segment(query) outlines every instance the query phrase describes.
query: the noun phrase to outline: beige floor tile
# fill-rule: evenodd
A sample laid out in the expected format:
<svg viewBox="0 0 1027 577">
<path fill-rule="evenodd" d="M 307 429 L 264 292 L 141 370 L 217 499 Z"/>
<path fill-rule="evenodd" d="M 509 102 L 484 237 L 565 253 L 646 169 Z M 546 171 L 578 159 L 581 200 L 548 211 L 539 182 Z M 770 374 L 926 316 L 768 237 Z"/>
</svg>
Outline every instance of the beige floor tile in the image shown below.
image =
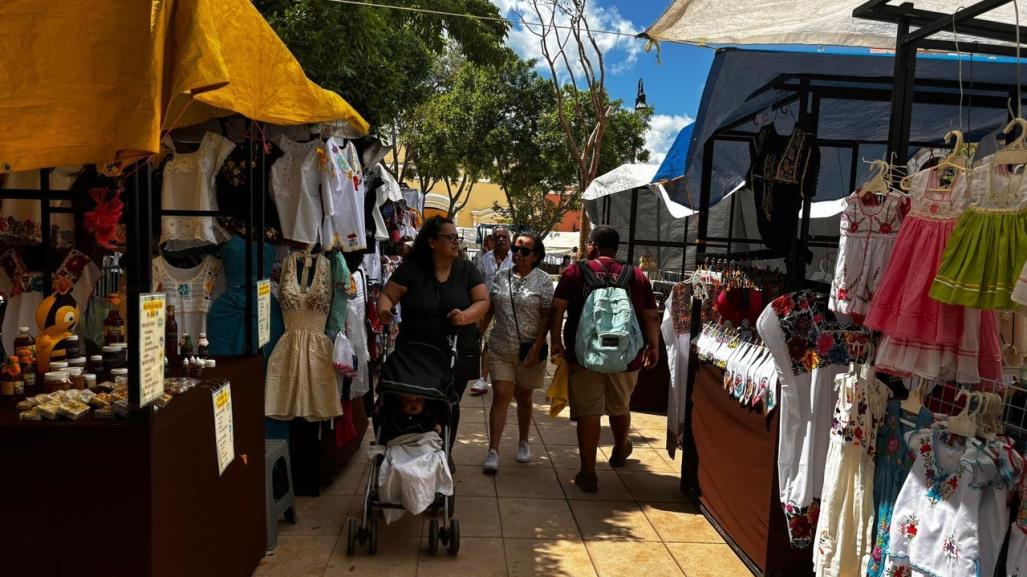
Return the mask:
<svg viewBox="0 0 1027 577">
<path fill-rule="evenodd" d="M 632 412 L 632 427 L 636 429 L 664 429 L 666 426 L 667 419 L 666 415 L 661 415 L 638 412 Z"/>
<path fill-rule="evenodd" d="M 580 534 L 567 501 L 523 498 L 499 498 L 499 504 L 504 538 L 555 539 L 580 539 Z"/>
<path fill-rule="evenodd" d="M 517 445 L 511 443 L 503 442 L 500 446 L 500 472 L 511 471 L 516 471 L 526 468 L 541 468 L 550 470 L 554 467 L 548 452 L 544 444 L 540 442 L 528 442 L 532 453 L 532 460 L 527 463 L 520 463 L 516 461 L 517 449 Z"/>
<path fill-rule="evenodd" d="M 633 438 L 643 440 L 650 445 L 651 448 L 664 450 L 666 445 L 666 438 L 667 434 L 665 428 L 643 428 L 633 423 L 632 431 L 631 433 Z"/>
<path fill-rule="evenodd" d="M 452 451 L 453 459 L 456 465 L 475 466 L 480 467 L 484 459 L 488 449 L 488 444 L 486 440 L 470 439 L 458 439 L 458 440 Z"/>
<path fill-rule="evenodd" d="M 553 445 L 547 446 L 547 450 L 554 465 L 557 469 L 571 469 L 580 470 L 579 452 L 576 445 Z M 608 471 L 612 470 L 606 459 L 603 458 L 601 452 L 597 452 L 597 458 L 596 469 L 600 471 L 604 470 Z"/>
<path fill-rule="evenodd" d="M 600 540 L 598 541 L 587 541 L 586 545 L 599 577 L 633 577 L 638 576 L 681 577 L 685 575 L 680 569 L 668 550 L 662 543 Z"/>
<path fill-rule="evenodd" d="M 624 471 L 619 473 L 621 479 L 636 500 L 641 501 L 666 502 L 688 502 L 688 497 L 680 490 L 680 476 L 675 472 L 632 472 Z"/>
<path fill-rule="evenodd" d="M 674 503 L 641 503 L 642 509 L 645 515 L 655 528 L 664 542 L 670 543 L 674 542 L 716 544 L 723 543 L 721 536 L 699 511 L 695 506 L 687 502 L 678 502 Z"/>
<path fill-rule="evenodd" d="M 479 442 L 487 444 L 489 440 L 487 428 L 484 422 L 464 422 L 462 419 L 457 431 L 457 442 Z"/>
<path fill-rule="evenodd" d="M 564 493 L 555 471 L 550 468 L 526 467 L 516 470 L 512 467 L 501 469 L 495 478 L 496 482 L 497 494 L 501 497 L 528 497 L 540 499 L 564 499 Z"/>
<path fill-rule="evenodd" d="M 457 497 L 453 517 L 459 520 L 462 537 L 502 537 L 502 532 L 497 499 L 493 497 Z M 423 535 L 427 535 L 429 521 L 434 517 L 423 515 Z M 445 524 L 440 510 L 439 516 L 435 517 L 441 524 Z"/>
<path fill-rule="evenodd" d="M 673 473 L 678 470 L 666 460 L 660 456 L 660 451 L 651 448 L 647 445 L 640 445 L 633 440 L 634 446 L 631 454 L 623 467 L 618 470 L 622 471 L 635 472 L 648 472 Z M 602 453 L 602 458 L 607 461 L 612 455 L 613 447 L 605 447 L 601 449 Z"/>
<path fill-rule="evenodd" d="M 298 523 L 294 525 L 284 520 L 278 520 L 278 536 L 333 536 L 338 535 L 349 513 L 351 501 L 357 497 L 350 495 L 324 495 L 320 497 L 296 497 L 296 504 Z"/>
<path fill-rule="evenodd" d="M 291 537 L 279 537 L 276 549 L 268 554 L 262 559 L 255 572 L 253 577 L 321 577 L 336 544 L 337 536 L 295 536 Z"/>
<path fill-rule="evenodd" d="M 504 539 L 509 577 L 535 577 L 539 576 L 556 577 L 595 577 L 596 574 L 587 550 L 583 542 L 574 540 L 557 540 Z"/>
<path fill-rule="evenodd" d="M 667 547 L 680 566 L 689 577 L 750 577 L 751 573 L 730 547 L 724 544 L 668 543 Z"/>
<path fill-rule="evenodd" d="M 364 494 L 366 487 L 368 465 L 368 461 L 362 449 L 352 457 L 344 469 L 338 473 L 332 483 L 322 491 L 322 495 L 347 495 Z"/>
<path fill-rule="evenodd" d="M 598 493 L 587 493 L 579 489 L 574 482 L 576 476 L 579 470 L 575 469 L 558 469 L 557 472 L 568 500 L 604 500 L 608 501 L 633 500 L 634 498 L 620 479 L 616 472 L 609 470 L 597 470 L 598 484 Z"/>
<path fill-rule="evenodd" d="M 557 445 L 578 446 L 576 429 L 572 426 L 551 426 L 547 425 L 538 427 L 539 433 L 543 442 L 548 446 Z"/>
<path fill-rule="evenodd" d="M 496 538 L 461 538 L 461 548 L 458 556 L 452 556 L 440 548 L 439 554 L 431 555 L 423 547 L 417 571 L 417 577 L 450 577 L 465 576 L 486 577 L 507 577 L 503 540 Z"/>
<path fill-rule="evenodd" d="M 454 478 L 456 486 L 454 491 L 457 499 L 464 497 L 494 497 L 497 495 L 494 477 L 482 474 L 481 462 L 485 459 L 483 451 L 477 465 L 457 465 L 457 472 Z"/>
<path fill-rule="evenodd" d="M 621 541 L 660 541 L 659 536 L 635 501 L 571 501 L 570 505 L 582 536 L 586 540 L 609 539 Z"/>
<path fill-rule="evenodd" d="M 342 534 L 339 538 L 323 577 L 416 577 L 421 547 L 420 539 L 413 537 L 394 539 L 379 539 L 377 555 L 368 554 L 366 545 L 357 544 L 356 553 L 351 557 L 346 554 L 346 535 Z"/>
</svg>

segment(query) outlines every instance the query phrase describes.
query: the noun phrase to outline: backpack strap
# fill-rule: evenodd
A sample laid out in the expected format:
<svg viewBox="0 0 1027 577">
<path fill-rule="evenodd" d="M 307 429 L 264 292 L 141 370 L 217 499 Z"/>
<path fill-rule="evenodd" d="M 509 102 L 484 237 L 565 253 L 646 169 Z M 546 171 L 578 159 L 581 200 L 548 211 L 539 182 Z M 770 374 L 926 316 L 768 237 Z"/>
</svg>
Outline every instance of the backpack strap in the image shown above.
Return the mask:
<svg viewBox="0 0 1027 577">
<path fill-rule="evenodd" d="M 630 295 L 630 283 L 634 276 L 634 266 L 625 262 L 614 286 L 621 288 L 628 292 Z"/>
<path fill-rule="evenodd" d="M 606 286 L 606 283 L 600 281 L 593 270 L 590 267 L 587 260 L 581 260 L 577 262 L 579 270 L 581 271 L 586 291 L 586 294 L 591 291 Z"/>
</svg>

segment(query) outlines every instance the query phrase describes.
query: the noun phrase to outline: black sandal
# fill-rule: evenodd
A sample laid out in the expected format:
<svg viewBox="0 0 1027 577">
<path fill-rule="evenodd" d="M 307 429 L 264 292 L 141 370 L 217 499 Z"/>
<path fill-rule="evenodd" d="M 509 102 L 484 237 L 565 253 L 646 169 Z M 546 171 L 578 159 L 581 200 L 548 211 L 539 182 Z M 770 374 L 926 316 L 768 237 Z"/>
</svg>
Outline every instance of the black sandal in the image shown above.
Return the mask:
<svg viewBox="0 0 1027 577">
<path fill-rule="evenodd" d="M 587 493 L 594 493 L 598 492 L 598 482 L 597 475 L 593 473 L 578 472 L 574 481 L 580 490 Z"/>
<path fill-rule="evenodd" d="M 612 452 L 609 462 L 610 466 L 616 468 L 623 467 L 626 463 L 627 458 L 633 453 L 633 445 L 629 438 L 627 442 L 627 448 L 621 453 L 615 446 Z"/>
</svg>

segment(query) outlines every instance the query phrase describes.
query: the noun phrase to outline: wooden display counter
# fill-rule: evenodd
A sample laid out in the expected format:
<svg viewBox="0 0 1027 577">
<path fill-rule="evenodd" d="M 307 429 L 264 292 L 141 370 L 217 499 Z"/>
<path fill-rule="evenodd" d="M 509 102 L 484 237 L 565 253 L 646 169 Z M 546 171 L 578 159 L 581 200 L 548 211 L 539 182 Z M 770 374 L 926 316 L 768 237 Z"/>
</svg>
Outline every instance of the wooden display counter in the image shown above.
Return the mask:
<svg viewBox="0 0 1027 577">
<path fill-rule="evenodd" d="M 691 432 L 694 449 L 685 451 L 682 474 L 682 486 L 699 500 L 704 513 L 725 537 L 736 551 L 744 555 L 750 568 L 765 576 L 800 577 L 812 574 L 812 550 L 794 550 L 789 543 L 784 515 L 779 501 L 777 477 L 778 413 L 776 409 L 768 418 L 759 411 L 744 407 L 723 389 L 723 370 L 697 359 L 694 354 L 690 362 L 699 363 L 691 393 Z"/>
<path fill-rule="evenodd" d="M 222 475 L 218 475 L 211 390 L 201 385 L 174 399 L 167 408 L 130 420 L 18 421 L 14 410 L 0 410 L 0 533 L 0 573 L 13 576 L 32 575 L 90 577 L 249 577 L 263 556 L 265 547 L 264 436 L 263 432 L 264 362 L 260 356 L 217 358 L 218 367 L 203 376 L 231 380 L 235 456 Z"/>
</svg>

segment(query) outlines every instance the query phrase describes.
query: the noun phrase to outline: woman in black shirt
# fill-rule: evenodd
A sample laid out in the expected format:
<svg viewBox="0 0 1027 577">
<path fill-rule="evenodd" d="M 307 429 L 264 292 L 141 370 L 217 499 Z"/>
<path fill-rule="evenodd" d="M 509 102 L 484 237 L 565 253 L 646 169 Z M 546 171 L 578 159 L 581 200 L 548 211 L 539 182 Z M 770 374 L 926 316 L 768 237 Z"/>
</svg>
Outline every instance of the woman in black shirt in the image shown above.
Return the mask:
<svg viewBox="0 0 1027 577">
<path fill-rule="evenodd" d="M 403 261 L 390 278 L 377 301 L 378 314 L 383 323 L 392 323 L 394 304 L 401 304 L 401 324 L 396 346 L 401 347 L 410 341 L 426 342 L 442 346 L 448 336 L 456 335 L 458 356 L 454 370 L 454 384 L 456 392 L 462 397 L 468 381 L 479 377 L 480 338 L 476 324 L 489 309 L 488 292 L 480 273 L 470 261 L 459 258 L 460 238 L 451 219 L 435 217 L 426 221 L 417 235 L 411 255 Z M 459 405 L 454 407 L 450 442 L 455 443 L 457 426 L 459 421 Z"/>
</svg>

